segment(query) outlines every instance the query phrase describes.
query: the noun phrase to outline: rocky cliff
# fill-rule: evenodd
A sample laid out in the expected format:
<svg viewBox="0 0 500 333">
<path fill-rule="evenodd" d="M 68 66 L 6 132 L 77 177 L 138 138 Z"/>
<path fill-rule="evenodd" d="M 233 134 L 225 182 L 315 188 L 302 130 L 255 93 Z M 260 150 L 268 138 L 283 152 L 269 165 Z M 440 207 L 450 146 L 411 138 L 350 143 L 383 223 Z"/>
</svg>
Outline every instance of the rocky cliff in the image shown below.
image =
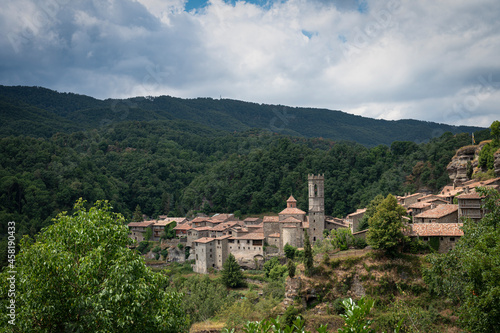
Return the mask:
<svg viewBox="0 0 500 333">
<path fill-rule="evenodd" d="M 458 149 L 456 153 L 447 167 L 447 171 L 449 175 L 450 180 L 455 183 L 460 184 L 468 180 L 467 173 L 467 163 L 470 161 L 474 173 L 481 171 L 487 171 L 485 170 L 480 170 L 478 167 L 479 154 L 483 148 L 486 144 L 491 142 L 491 140 L 483 141 L 477 145 L 471 145 L 462 147 Z M 494 153 L 495 160 L 494 165 L 495 173 L 497 176 L 500 175 L 500 149 Z"/>
</svg>

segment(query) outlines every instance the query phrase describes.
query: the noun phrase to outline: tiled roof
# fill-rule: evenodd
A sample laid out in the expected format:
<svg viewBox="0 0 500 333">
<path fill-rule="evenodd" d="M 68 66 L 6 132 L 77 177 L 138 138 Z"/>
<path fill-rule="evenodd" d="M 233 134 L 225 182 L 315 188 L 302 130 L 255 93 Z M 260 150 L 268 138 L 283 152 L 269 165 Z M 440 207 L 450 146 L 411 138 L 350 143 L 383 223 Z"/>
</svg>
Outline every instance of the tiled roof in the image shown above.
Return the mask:
<svg viewBox="0 0 500 333">
<path fill-rule="evenodd" d="M 203 222 L 209 221 L 209 218 L 207 217 L 197 217 L 195 218 L 191 221 L 192 223 Z"/>
<path fill-rule="evenodd" d="M 464 224 L 460 223 L 416 223 L 412 224 L 408 224 L 410 228 L 409 233 L 410 236 L 463 236 L 463 232 L 460 228 Z"/>
<path fill-rule="evenodd" d="M 221 223 L 217 225 L 212 228 L 211 229 L 211 230 L 216 231 L 223 231 L 228 229 L 238 224 L 239 223 L 232 221 L 234 222 L 227 222 Z"/>
<path fill-rule="evenodd" d="M 203 231 L 212 230 L 212 228 L 210 227 L 199 227 L 197 228 L 193 228 L 193 230 L 198 231 Z"/>
<path fill-rule="evenodd" d="M 279 216 L 265 216 L 264 215 L 263 220 L 264 223 L 269 222 L 279 222 Z"/>
<path fill-rule="evenodd" d="M 260 220 L 260 218 L 252 217 L 248 217 L 244 219 L 244 221 L 253 222 L 258 221 L 256 220 Z"/>
<path fill-rule="evenodd" d="M 299 223 L 302 221 L 294 217 L 290 216 L 291 217 L 288 217 L 280 221 L 280 223 Z"/>
<path fill-rule="evenodd" d="M 305 212 L 297 208 L 287 208 L 285 209 L 278 214 L 282 215 L 291 215 L 306 214 Z"/>
<path fill-rule="evenodd" d="M 194 240 L 194 242 L 199 243 L 208 243 L 215 240 L 215 238 L 208 237 L 204 237 L 196 240 Z"/>
<path fill-rule="evenodd" d="M 155 223 L 155 226 L 164 226 L 169 225 L 169 224 L 174 222 L 179 223 L 181 223 L 187 219 L 183 218 L 166 218 L 160 220 Z"/>
<path fill-rule="evenodd" d="M 211 220 L 219 220 L 217 221 L 226 220 L 234 217 L 234 214 L 216 214 L 212 216 Z"/>
<path fill-rule="evenodd" d="M 421 213 L 415 216 L 417 218 L 440 218 L 446 216 L 455 212 L 458 210 L 458 205 L 452 204 L 442 204 L 444 205 L 440 205 L 435 208 Z"/>
<path fill-rule="evenodd" d="M 227 239 L 233 237 L 230 235 L 222 235 L 224 236 L 217 237 L 216 240 L 220 240 Z"/>
<path fill-rule="evenodd" d="M 274 233 L 272 234 L 271 234 L 267 237 L 274 238 L 279 238 L 280 237 L 280 233 Z"/>
<path fill-rule="evenodd" d="M 297 202 L 297 201 L 293 196 L 292 194 L 287 200 L 287 202 Z"/>
<path fill-rule="evenodd" d="M 182 223 L 184 224 L 180 224 L 173 228 L 173 230 L 188 230 L 192 228 L 188 223 Z"/>
<path fill-rule="evenodd" d="M 308 222 L 304 222 L 303 221 L 302 226 L 304 229 L 308 229 L 309 227 L 309 222 L 307 221 Z"/>
<path fill-rule="evenodd" d="M 245 227 L 250 228 L 263 228 L 263 223 L 259 223 L 261 224 L 252 225 L 248 225 Z"/>
<path fill-rule="evenodd" d="M 251 233 L 237 237 L 232 237 L 233 239 L 246 240 L 261 240 L 265 239 L 265 238 L 263 233 Z"/>
<path fill-rule="evenodd" d="M 405 196 L 397 197 L 401 199 L 405 199 L 417 196 L 423 196 L 423 194 L 418 192 L 416 193 Z"/>
<path fill-rule="evenodd" d="M 466 193 L 462 194 L 457 197 L 459 199 L 480 199 L 485 198 L 485 196 L 478 194 L 480 193 L 474 192 L 469 192 L 471 193 Z"/>
<path fill-rule="evenodd" d="M 148 227 L 154 224 L 156 222 L 154 221 L 145 221 L 141 222 L 130 222 L 128 225 L 128 227 Z"/>
<path fill-rule="evenodd" d="M 420 209 L 431 206 L 431 203 L 427 202 L 419 202 L 412 204 L 407 208 L 411 209 Z"/>
</svg>

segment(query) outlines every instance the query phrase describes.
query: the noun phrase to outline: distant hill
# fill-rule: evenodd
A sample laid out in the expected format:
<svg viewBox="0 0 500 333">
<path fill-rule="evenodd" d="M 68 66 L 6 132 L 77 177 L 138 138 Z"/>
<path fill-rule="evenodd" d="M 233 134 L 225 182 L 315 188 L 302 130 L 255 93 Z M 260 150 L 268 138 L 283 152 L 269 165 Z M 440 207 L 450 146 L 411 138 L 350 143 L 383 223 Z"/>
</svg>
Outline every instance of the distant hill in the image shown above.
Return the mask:
<svg viewBox="0 0 500 333">
<path fill-rule="evenodd" d="M 415 120 L 400 120 L 396 121 L 378 120 L 349 114 L 344 112 L 324 109 L 290 107 L 286 106 L 260 104 L 227 99 L 216 100 L 209 98 L 183 99 L 167 96 L 100 100 L 87 96 L 70 93 L 61 93 L 41 87 L 0 86 L 0 136 L 17 135 L 25 135 L 37 137 L 49 137 L 58 132 L 71 132 L 96 128 L 123 121 L 182 120 L 198 123 L 225 132 L 243 131 L 255 128 L 265 129 L 282 134 L 307 137 L 320 137 L 336 140 L 354 141 L 367 146 L 382 144 L 390 145 L 393 141 L 407 141 L 424 142 L 445 132 L 458 133 L 479 131 L 481 127 L 455 126 Z"/>
</svg>

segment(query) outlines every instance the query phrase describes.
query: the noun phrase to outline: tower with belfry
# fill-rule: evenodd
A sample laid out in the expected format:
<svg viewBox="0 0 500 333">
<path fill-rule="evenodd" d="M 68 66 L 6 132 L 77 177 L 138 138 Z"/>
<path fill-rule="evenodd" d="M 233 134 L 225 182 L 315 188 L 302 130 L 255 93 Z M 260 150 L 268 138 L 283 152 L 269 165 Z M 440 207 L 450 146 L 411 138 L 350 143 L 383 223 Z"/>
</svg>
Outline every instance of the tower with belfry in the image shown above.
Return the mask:
<svg viewBox="0 0 500 333">
<path fill-rule="evenodd" d="M 308 179 L 309 208 L 309 228 L 308 232 L 310 240 L 313 243 L 319 240 L 323 239 L 323 232 L 325 229 L 325 220 L 324 197 L 324 174 L 320 174 L 316 175 L 312 174 L 308 174 Z"/>
</svg>

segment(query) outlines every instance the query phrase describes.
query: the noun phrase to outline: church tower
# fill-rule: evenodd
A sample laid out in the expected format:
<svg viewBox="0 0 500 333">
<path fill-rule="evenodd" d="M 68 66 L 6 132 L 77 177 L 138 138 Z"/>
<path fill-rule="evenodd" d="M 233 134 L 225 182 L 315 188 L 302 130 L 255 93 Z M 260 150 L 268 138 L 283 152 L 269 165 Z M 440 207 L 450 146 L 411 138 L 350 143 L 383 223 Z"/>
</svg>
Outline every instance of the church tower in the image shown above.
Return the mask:
<svg viewBox="0 0 500 333">
<path fill-rule="evenodd" d="M 325 228 L 325 221 L 324 198 L 324 175 L 318 175 L 308 174 L 309 210 L 309 228 L 308 232 L 310 239 L 311 243 L 313 243 L 317 240 L 323 239 L 323 232 Z"/>
</svg>

